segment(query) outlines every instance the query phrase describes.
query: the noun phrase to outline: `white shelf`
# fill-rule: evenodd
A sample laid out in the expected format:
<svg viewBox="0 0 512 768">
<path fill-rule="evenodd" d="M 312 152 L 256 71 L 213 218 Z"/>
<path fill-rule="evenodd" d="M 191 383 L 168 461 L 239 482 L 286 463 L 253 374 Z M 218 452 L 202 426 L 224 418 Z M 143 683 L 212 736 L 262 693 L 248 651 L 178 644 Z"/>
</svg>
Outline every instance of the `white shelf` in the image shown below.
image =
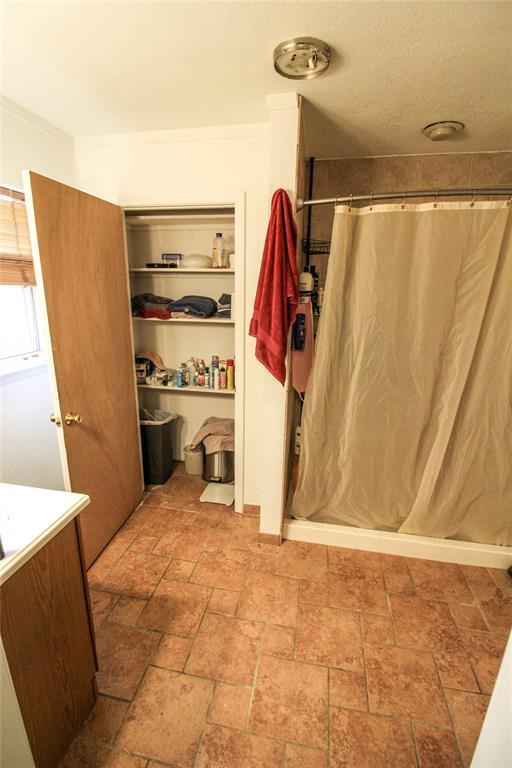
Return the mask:
<svg viewBox="0 0 512 768">
<path fill-rule="evenodd" d="M 137 387 L 141 389 L 149 389 L 162 391 L 166 391 L 170 393 L 180 393 L 199 394 L 210 395 L 233 396 L 235 395 L 235 390 L 230 390 L 224 389 L 216 390 L 204 387 L 205 386 L 190 385 L 186 387 L 170 387 L 162 385 L 156 385 L 138 384 Z"/>
<path fill-rule="evenodd" d="M 142 322 L 154 322 L 162 324 L 173 323 L 207 324 L 218 325 L 234 325 L 234 319 L 222 318 L 201 318 L 191 317 L 163 319 L 157 318 L 144 318 L 135 316 L 131 316 L 133 321 Z"/>
<path fill-rule="evenodd" d="M 193 273 L 202 274 L 214 274 L 220 276 L 227 274 L 234 274 L 235 270 L 226 268 L 219 269 L 215 268 L 130 268 L 130 274 L 157 274 L 161 276 L 174 276 L 180 274 L 189 274 Z"/>
</svg>

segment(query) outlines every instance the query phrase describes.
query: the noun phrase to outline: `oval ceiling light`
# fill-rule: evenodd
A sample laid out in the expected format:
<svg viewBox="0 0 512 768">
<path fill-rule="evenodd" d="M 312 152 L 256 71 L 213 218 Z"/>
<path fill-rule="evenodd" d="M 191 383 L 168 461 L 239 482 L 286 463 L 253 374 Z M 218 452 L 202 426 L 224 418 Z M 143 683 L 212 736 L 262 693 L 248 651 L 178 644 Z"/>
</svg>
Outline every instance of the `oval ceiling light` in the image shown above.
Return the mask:
<svg viewBox="0 0 512 768">
<path fill-rule="evenodd" d="M 463 130 L 465 126 L 463 123 L 456 121 L 440 121 L 428 125 L 423 128 L 422 133 L 432 141 L 438 141 L 450 139 Z"/>
<path fill-rule="evenodd" d="M 273 57 L 275 71 L 284 77 L 291 79 L 311 79 L 320 75 L 328 68 L 331 55 L 330 47 L 324 41 L 310 37 L 297 37 L 281 43 L 274 50 Z"/>
</svg>

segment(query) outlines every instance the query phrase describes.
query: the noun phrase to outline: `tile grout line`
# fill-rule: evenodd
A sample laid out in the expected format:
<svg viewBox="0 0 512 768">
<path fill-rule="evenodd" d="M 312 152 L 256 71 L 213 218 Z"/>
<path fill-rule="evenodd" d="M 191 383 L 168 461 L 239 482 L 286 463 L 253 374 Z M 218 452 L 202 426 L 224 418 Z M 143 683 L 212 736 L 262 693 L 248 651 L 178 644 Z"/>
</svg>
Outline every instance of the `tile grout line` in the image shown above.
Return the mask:
<svg viewBox="0 0 512 768">
<path fill-rule="evenodd" d="M 369 683 L 367 671 L 367 666 L 365 649 L 363 639 L 363 629 L 362 625 L 363 621 L 363 617 L 360 613 L 360 621 L 361 643 L 361 648 L 363 663 L 363 670 L 365 685 L 365 691 L 367 711 L 371 715 L 370 700 Z"/>
<path fill-rule="evenodd" d="M 456 725 L 449 705 L 445 690 L 443 687 L 442 682 L 437 665 L 435 659 L 434 653 L 432 653 L 433 662 L 435 671 L 442 694 L 443 699 L 447 711 L 453 734 L 454 734 L 462 765 L 464 766 L 465 762 L 463 758 L 463 754 Z"/>
</svg>

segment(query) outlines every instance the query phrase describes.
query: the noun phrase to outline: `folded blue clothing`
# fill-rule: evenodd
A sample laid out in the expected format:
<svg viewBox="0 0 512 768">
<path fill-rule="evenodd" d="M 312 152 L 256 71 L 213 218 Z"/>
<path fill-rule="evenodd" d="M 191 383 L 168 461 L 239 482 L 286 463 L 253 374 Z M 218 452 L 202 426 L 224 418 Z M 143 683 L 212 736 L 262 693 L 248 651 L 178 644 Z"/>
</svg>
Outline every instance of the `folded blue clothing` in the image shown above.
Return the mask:
<svg viewBox="0 0 512 768">
<path fill-rule="evenodd" d="M 231 295 L 224 293 L 219 297 L 217 304 L 217 317 L 231 318 Z"/>
<path fill-rule="evenodd" d="M 201 296 L 193 296 L 185 296 L 173 302 L 169 306 L 169 308 L 172 313 L 177 312 L 183 313 L 194 317 L 201 317 L 206 318 L 212 316 L 217 311 L 217 303 L 212 298 Z"/>
</svg>

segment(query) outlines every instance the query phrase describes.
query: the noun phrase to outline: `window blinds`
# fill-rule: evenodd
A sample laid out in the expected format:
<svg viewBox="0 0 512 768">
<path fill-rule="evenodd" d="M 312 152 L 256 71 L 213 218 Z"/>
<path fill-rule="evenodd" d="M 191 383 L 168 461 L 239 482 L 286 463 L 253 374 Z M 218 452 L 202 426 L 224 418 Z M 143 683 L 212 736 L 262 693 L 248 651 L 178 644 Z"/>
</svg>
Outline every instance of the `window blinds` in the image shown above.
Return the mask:
<svg viewBox="0 0 512 768">
<path fill-rule="evenodd" d="M 35 285 L 35 278 L 31 251 L 26 208 L 24 197 L 22 193 L 0 187 L 0 284 L 19 285 Z"/>
</svg>

